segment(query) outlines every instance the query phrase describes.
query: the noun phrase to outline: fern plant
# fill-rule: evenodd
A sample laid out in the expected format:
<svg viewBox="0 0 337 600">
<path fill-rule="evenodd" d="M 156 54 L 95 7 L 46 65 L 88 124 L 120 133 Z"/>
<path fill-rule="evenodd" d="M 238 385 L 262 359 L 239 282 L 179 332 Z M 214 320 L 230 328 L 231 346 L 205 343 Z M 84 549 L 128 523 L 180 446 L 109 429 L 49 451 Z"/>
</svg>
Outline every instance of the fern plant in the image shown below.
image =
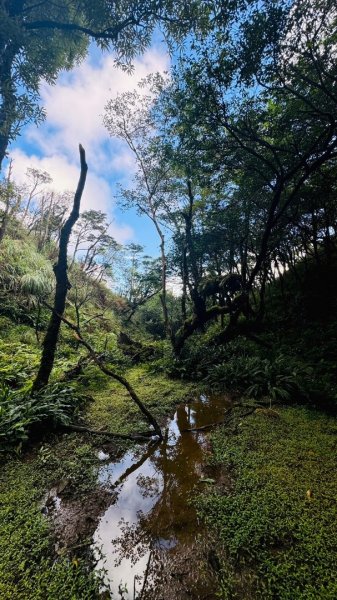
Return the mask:
<svg viewBox="0 0 337 600">
<path fill-rule="evenodd" d="M 33 245 L 23 240 L 16 240 L 5 238 L 1 246 L 0 259 L 0 287 L 7 297 L 10 292 L 29 306 L 35 306 L 38 297 L 45 296 L 50 293 L 54 282 L 54 277 L 51 264 L 44 256 L 37 252 Z"/>
<path fill-rule="evenodd" d="M 20 451 L 23 443 L 27 441 L 32 428 L 39 429 L 69 424 L 78 412 L 84 401 L 83 396 L 79 396 L 71 386 L 58 383 L 46 387 L 33 397 L 25 393 L 14 391 L 4 384 L 0 385 L 0 452 L 8 451 L 8 449 L 14 449 Z"/>
<path fill-rule="evenodd" d="M 282 355 L 278 355 L 274 360 L 264 359 L 257 356 L 235 356 L 230 360 L 224 363 L 213 366 L 210 370 L 208 378 L 208 382 L 221 382 L 223 386 L 229 389 L 236 389 L 241 391 L 246 395 L 255 398 L 265 396 L 269 397 L 271 402 L 282 401 L 287 402 L 299 395 L 305 395 L 306 382 L 312 374 L 312 370 L 290 357 Z"/>
<path fill-rule="evenodd" d="M 280 355 L 273 361 L 264 359 L 251 373 L 252 384 L 246 389 L 245 393 L 249 396 L 255 397 L 266 396 L 270 397 L 270 402 L 283 401 L 287 402 L 297 397 L 304 394 L 304 381 L 311 373 L 310 369 L 287 357 Z"/>
</svg>

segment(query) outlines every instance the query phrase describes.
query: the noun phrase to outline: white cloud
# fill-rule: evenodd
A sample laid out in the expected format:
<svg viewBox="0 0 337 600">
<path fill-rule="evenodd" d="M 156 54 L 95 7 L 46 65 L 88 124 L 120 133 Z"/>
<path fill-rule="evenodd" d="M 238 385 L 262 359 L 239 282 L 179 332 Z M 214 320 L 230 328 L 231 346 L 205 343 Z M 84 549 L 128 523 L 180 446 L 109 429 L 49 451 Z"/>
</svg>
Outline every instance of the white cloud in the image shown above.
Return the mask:
<svg viewBox="0 0 337 600">
<path fill-rule="evenodd" d="M 79 176 L 79 163 L 72 163 L 63 155 L 57 154 L 41 158 L 35 155 L 28 156 L 22 151 L 17 149 L 12 152 L 13 164 L 13 174 L 16 181 L 22 184 L 26 182 L 25 174 L 28 167 L 31 167 L 46 171 L 50 174 L 53 180 L 50 187 L 59 192 L 68 191 L 75 191 Z M 81 212 L 90 209 L 100 210 L 112 216 L 114 203 L 112 193 L 109 185 L 107 181 L 96 174 L 89 171 L 86 184 L 81 203 Z M 133 229 L 127 225 L 112 222 L 109 232 L 119 243 L 123 243 L 133 238 Z"/>
<path fill-rule="evenodd" d="M 118 140 L 111 140 L 102 123 L 105 103 L 118 93 L 134 89 L 139 80 L 151 73 L 168 69 L 169 59 L 167 54 L 152 49 L 135 61 L 133 73 L 129 74 L 115 67 L 113 55 L 103 55 L 95 62 L 89 58 L 69 73 L 63 73 L 54 87 L 44 83 L 41 87 L 41 102 L 46 111 L 47 119 L 39 128 L 32 125 L 25 130 L 24 143 L 15 147 L 10 156 L 14 159 L 14 175 L 17 180 L 22 180 L 27 167 L 32 166 L 49 172 L 53 178 L 53 187 L 60 191 L 76 189 L 79 172 L 78 143 L 82 144 L 86 150 L 89 169 L 86 187 L 83 197 L 82 210 L 90 208 L 104 211 L 112 219 L 114 207 L 114 189 L 117 181 L 124 185 L 132 176 L 134 169 L 133 157 L 126 147 Z M 132 239 L 134 231 L 127 225 L 112 224 L 112 233 L 118 241 L 122 242 Z M 27 151 L 27 147 L 34 148 L 33 152 Z"/>
<path fill-rule="evenodd" d="M 109 137 L 102 123 L 104 108 L 108 100 L 117 94 L 134 89 L 138 81 L 150 73 L 158 71 L 163 72 L 168 66 L 168 55 L 151 50 L 134 62 L 134 72 L 130 75 L 115 66 L 113 56 L 104 54 L 97 65 L 93 65 L 88 59 L 69 73 L 62 74 L 56 86 L 43 84 L 41 88 L 41 100 L 47 114 L 47 122 L 40 128 L 30 127 L 27 133 L 28 139 L 38 145 L 44 153 L 62 153 L 69 157 L 73 156 L 77 144 L 81 142 L 91 156 L 91 163 L 97 172 L 104 172 L 107 167 L 106 161 L 114 156 L 112 145 L 107 145 Z M 44 135 L 48 130 L 49 136 Z"/>
</svg>

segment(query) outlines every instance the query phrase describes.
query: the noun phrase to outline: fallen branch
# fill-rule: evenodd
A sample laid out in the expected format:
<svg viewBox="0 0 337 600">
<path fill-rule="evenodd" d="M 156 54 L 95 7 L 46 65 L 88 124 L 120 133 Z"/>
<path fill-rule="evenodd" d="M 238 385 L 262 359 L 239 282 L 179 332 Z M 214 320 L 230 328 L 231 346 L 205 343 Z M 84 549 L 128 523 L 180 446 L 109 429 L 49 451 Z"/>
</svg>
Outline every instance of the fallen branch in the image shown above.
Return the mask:
<svg viewBox="0 0 337 600">
<path fill-rule="evenodd" d="M 218 316 L 229 314 L 231 310 L 229 306 L 212 306 L 204 312 L 201 319 L 199 315 L 195 315 L 191 318 L 185 321 L 183 325 L 177 332 L 172 340 L 175 353 L 179 355 L 182 349 L 187 338 L 188 338 L 198 329 L 202 327 L 209 321 L 214 319 Z"/>
<path fill-rule="evenodd" d="M 224 420 L 217 422 L 205 425 L 199 427 L 189 428 L 182 430 L 182 432 L 189 432 L 202 431 L 210 428 L 215 427 L 222 425 L 228 424 L 233 417 L 236 416 L 239 418 L 244 418 L 248 416 L 254 412 L 259 407 L 257 406 L 252 407 L 250 410 L 243 414 L 240 414 L 236 415 L 230 414 L 233 409 L 235 408 L 239 408 L 244 405 L 239 405 L 229 409 L 226 413 L 226 416 Z"/>
<path fill-rule="evenodd" d="M 87 341 L 82 336 L 79 327 L 74 324 L 61 314 L 57 316 L 76 334 L 78 342 L 85 347 L 96 364 L 103 373 L 117 381 L 126 388 L 130 396 L 137 405 L 141 412 L 144 414 L 148 421 L 153 427 L 156 434 L 161 440 L 163 439 L 161 430 L 156 420 L 140 399 L 131 385 L 123 376 L 116 373 L 104 365 L 101 358 Z M 54 308 L 44 301 L 43 304 L 51 311 L 55 312 Z"/>
<path fill-rule="evenodd" d="M 182 430 L 183 433 L 188 432 L 202 431 L 207 429 L 221 425 L 225 423 L 225 420 L 221 421 L 212 423 L 198 427 L 188 428 Z"/>
<path fill-rule="evenodd" d="M 136 433 L 134 434 L 126 434 L 116 433 L 104 430 L 96 430 L 82 426 L 70 424 L 71 425 L 63 425 L 62 428 L 71 431 L 79 432 L 84 433 L 88 433 L 94 435 L 123 439 L 128 439 L 138 441 L 148 441 L 149 437 L 152 437 L 157 434 L 153 431 Z"/>
</svg>

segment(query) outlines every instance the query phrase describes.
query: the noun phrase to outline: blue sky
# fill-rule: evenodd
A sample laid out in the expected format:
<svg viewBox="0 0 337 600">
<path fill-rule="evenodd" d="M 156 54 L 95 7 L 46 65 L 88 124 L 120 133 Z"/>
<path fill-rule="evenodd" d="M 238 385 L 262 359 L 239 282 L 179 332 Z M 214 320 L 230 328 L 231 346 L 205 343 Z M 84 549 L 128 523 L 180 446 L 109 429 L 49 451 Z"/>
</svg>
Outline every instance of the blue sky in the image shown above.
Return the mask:
<svg viewBox="0 0 337 600">
<path fill-rule="evenodd" d="M 97 49 L 91 48 L 87 59 L 70 72 L 61 73 L 56 84 L 52 86 L 42 83 L 41 88 L 41 103 L 46 111 L 46 120 L 38 127 L 32 124 L 25 127 L 21 135 L 10 148 L 10 155 L 14 162 L 13 166 L 14 178 L 20 183 L 24 181 L 26 169 L 31 166 L 49 172 L 53 179 L 53 187 L 58 191 L 75 190 L 79 173 L 78 143 L 82 143 L 86 150 L 89 170 L 86 188 L 82 200 L 82 210 L 90 209 L 103 210 L 112 222 L 110 232 L 119 243 L 135 242 L 144 245 L 146 252 L 152 255 L 158 255 L 158 241 L 152 225 L 145 217 L 139 217 L 135 211 L 122 212 L 116 205 L 116 199 L 118 184 L 126 187 L 130 184 L 134 170 L 133 157 L 125 144 L 118 140 L 110 138 L 102 123 L 102 118 L 107 100 L 119 93 L 134 89 L 138 81 L 150 73 L 168 69 L 170 60 L 163 44 L 155 44 L 145 54 L 134 61 L 134 72 L 130 75 L 115 67 L 113 55 L 100 53 Z"/>
</svg>

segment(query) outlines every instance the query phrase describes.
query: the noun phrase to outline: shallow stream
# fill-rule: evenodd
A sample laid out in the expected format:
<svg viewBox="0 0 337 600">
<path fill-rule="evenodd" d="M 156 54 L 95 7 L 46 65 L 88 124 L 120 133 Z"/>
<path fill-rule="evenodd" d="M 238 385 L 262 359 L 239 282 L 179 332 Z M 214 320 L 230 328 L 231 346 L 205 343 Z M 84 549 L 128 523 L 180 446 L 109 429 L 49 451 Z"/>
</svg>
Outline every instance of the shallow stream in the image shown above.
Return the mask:
<svg viewBox="0 0 337 600">
<path fill-rule="evenodd" d="M 154 445 L 144 452 L 144 447 L 127 452 L 119 462 L 102 465 L 99 475 L 100 483 L 113 489 L 115 501 L 101 518 L 94 536 L 94 549 L 97 559 L 97 569 L 105 572 L 104 580 L 112 598 L 127 600 L 155 599 L 212 598 L 212 578 L 203 573 L 203 538 L 195 509 L 189 504 L 189 497 L 196 486 L 201 491 L 203 485 L 211 481 L 203 471 L 203 465 L 208 447 L 207 431 L 185 431 L 222 421 L 230 403 L 224 396 L 202 396 L 187 405 L 180 405 L 167 427 L 163 442 Z"/>
</svg>

